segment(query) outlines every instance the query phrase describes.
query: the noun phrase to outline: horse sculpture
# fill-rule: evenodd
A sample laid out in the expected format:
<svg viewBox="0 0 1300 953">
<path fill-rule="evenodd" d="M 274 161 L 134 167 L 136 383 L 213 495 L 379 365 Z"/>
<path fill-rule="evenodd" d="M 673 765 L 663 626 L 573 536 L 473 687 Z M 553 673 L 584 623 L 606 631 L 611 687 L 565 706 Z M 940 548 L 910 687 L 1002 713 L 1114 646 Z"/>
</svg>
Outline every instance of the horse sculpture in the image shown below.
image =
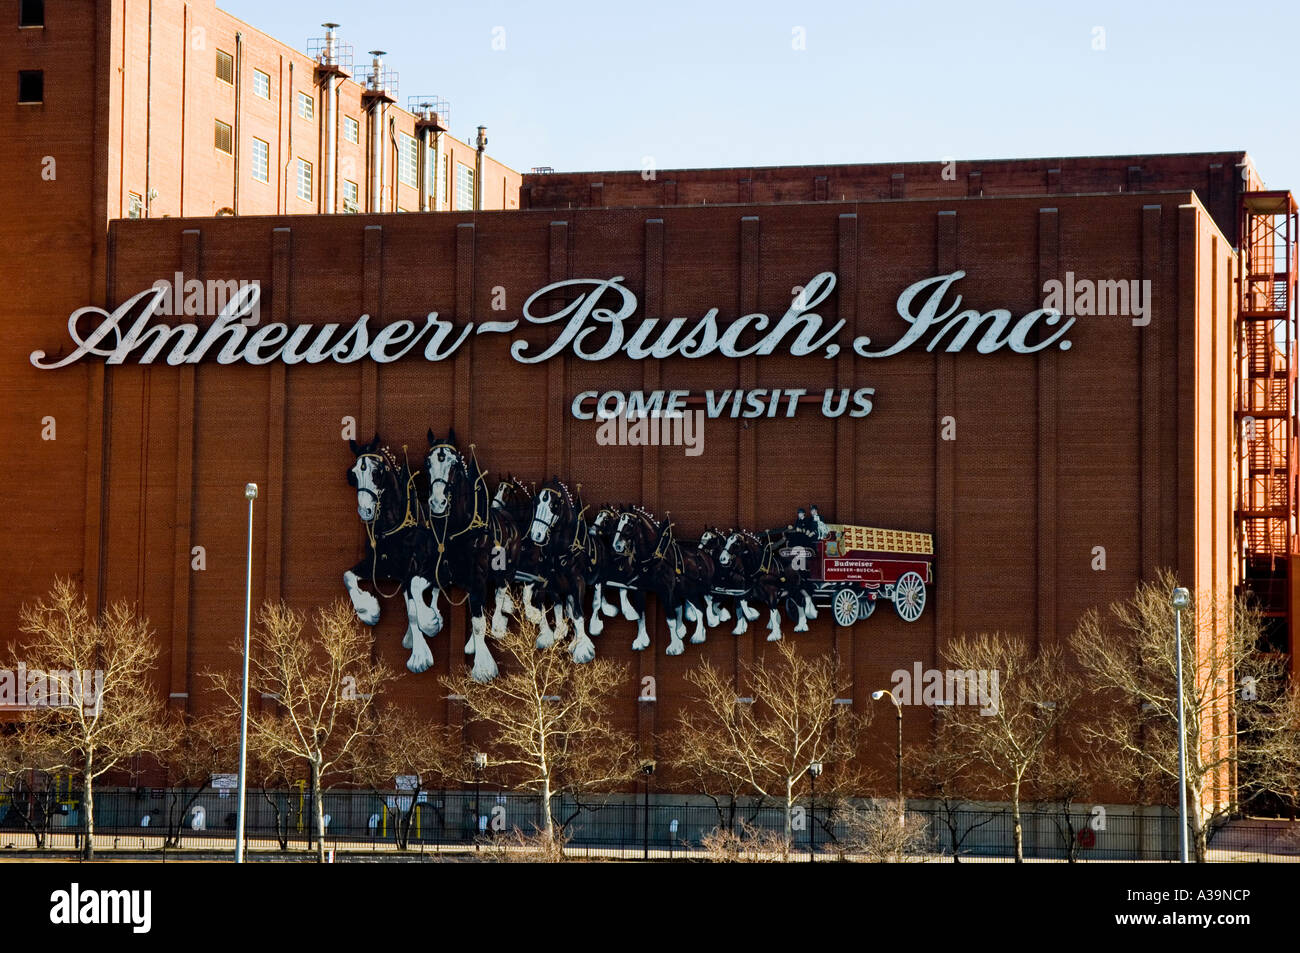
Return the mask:
<svg viewBox="0 0 1300 953">
<path fill-rule="evenodd" d="M 818 515 L 806 525 L 766 534 L 706 527 L 696 544 L 678 540 L 671 518 L 660 519 L 639 505 L 605 505 L 590 513 L 575 490 L 557 476 L 536 487 L 508 475 L 492 487 L 470 444 L 468 454 L 458 447 L 454 431 L 440 440 L 430 428 L 423 469 L 416 469 L 374 437 L 365 445 L 349 440 L 354 459 L 346 478 L 357 494 L 357 512 L 366 533 L 365 553 L 342 577 L 358 618 L 371 627 L 380 621 L 380 600 L 402 593 L 408 618 L 402 645 L 411 651 L 406 668 L 419 674 L 434 665 L 427 639 L 438 634 L 445 624 L 438 606 L 439 594 L 459 589 L 468 603 L 469 633 L 465 646 L 474 679 L 487 682 L 499 673 L 486 636 L 505 634 L 507 614 L 519 611 L 538 626 L 538 649 L 564 639 L 575 663 L 587 662 L 596 656 L 593 641 L 618 614 L 638 625 L 633 650 L 650 647 L 645 598 L 654 593 L 662 606 L 669 634 L 668 655 L 682 655 L 686 641 L 704 643 L 709 629 L 736 617 L 732 634 L 741 635 L 761 616 L 758 603 L 768 608 L 768 641 L 782 639 L 781 608 L 800 633 L 816 615 L 813 592 L 825 593 L 826 582 L 806 576 L 805 561 L 827 528 Z M 730 612 L 720 598 L 732 599 Z"/>
<path fill-rule="evenodd" d="M 431 581 L 421 573 L 419 565 L 424 529 L 416 480 L 419 473 L 412 473 L 405 462 L 399 463 L 391 450 L 380 447 L 378 435 L 363 446 L 350 439 L 349 444 L 355 459 L 346 479 L 357 491 L 357 510 L 366 532 L 366 552 L 360 561 L 342 576 L 358 618 L 370 627 L 378 623 L 381 608 L 375 596 L 361 588 L 360 582 L 367 579 L 379 595 L 384 595 L 379 582 L 397 582 L 406 606 L 408 622 L 402 645 L 411 651 L 406 667 L 417 674 L 432 666 L 433 657 L 424 637 L 438 634 L 443 623 L 436 608 L 436 590 L 430 602 L 425 602 L 425 593 Z"/>
<path fill-rule="evenodd" d="M 489 599 L 495 598 L 491 627 L 496 635 L 505 633 L 505 614 L 515 610 L 508 588 L 518 557 L 520 540 L 516 524 L 503 513 L 493 509 L 487 487 L 487 475 L 472 455 L 468 463 L 456 444 L 454 430 L 442 441 L 428 430 L 429 450 L 425 461 L 428 478 L 428 529 L 421 561 L 437 592 L 453 587 L 463 590 L 468 598 L 471 632 L 464 651 L 474 657 L 470 675 L 477 681 L 490 681 L 499 671 L 486 642 L 487 626 L 486 607 Z"/>
<path fill-rule="evenodd" d="M 613 535 L 623 508 L 612 505 L 604 505 L 590 522 L 589 536 L 597 552 L 597 573 L 592 581 L 593 589 L 591 617 L 588 632 L 595 637 L 603 631 L 605 622 L 601 615 L 612 618 L 619 613 L 620 607 L 608 600 L 609 590 L 617 589 L 623 615 L 629 621 L 636 621 L 638 616 L 629 599 L 629 592 L 634 582 L 635 569 L 630 560 L 614 552 L 612 544 Z"/>
<path fill-rule="evenodd" d="M 541 628 L 536 647 L 546 648 L 565 636 L 569 627 L 574 630 L 569 650 L 575 662 L 586 663 L 595 657 L 595 648 L 586 631 L 584 602 L 588 585 L 598 574 L 599 554 L 592 539 L 580 498 L 557 476 L 546 482 L 537 491 L 522 560 L 531 563 L 535 557 L 538 577 L 542 582 L 541 595 L 551 603 L 555 621 L 553 629 L 546 623 L 546 609 L 525 605 L 525 613 Z"/>
<path fill-rule="evenodd" d="M 793 631 L 803 632 L 808 630 L 807 620 L 817 616 L 810 591 L 806 587 L 803 575 L 783 560 L 779 554 L 781 541 L 761 540 L 751 532 L 733 531 L 722 548 L 718 561 L 731 578 L 740 582 L 735 588 L 745 593 L 737 600 L 737 622 L 733 634 L 743 634 L 758 613 L 751 614 L 748 604 L 750 600 L 765 603 L 769 610 L 768 641 L 781 641 L 780 605 L 787 600 L 794 604 L 797 621 Z"/>
<path fill-rule="evenodd" d="M 612 540 L 612 548 L 617 556 L 629 560 L 633 567 L 636 590 L 632 598 L 637 611 L 638 635 L 632 647 L 639 651 L 649 646 L 650 640 L 645 625 L 645 592 L 652 592 L 657 596 L 665 614 L 670 637 L 667 655 L 679 655 L 684 651 L 685 617 L 697 624 L 690 641 L 697 643 L 705 641 L 705 596 L 710 595 L 714 571 L 713 559 L 705 552 L 684 547 L 674 539 L 671 519 L 658 522 L 645 510 L 633 507 L 620 515 Z"/>
</svg>

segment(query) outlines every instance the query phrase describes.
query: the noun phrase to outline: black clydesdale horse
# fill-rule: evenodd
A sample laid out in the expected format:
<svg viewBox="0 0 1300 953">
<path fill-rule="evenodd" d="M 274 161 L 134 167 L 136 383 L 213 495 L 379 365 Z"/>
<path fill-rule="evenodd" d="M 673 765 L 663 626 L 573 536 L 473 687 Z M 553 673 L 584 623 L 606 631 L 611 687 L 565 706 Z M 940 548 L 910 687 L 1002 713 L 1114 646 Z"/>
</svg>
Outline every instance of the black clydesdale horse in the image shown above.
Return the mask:
<svg viewBox="0 0 1300 953">
<path fill-rule="evenodd" d="M 406 665 L 415 674 L 429 669 L 434 659 L 424 637 L 437 635 L 443 624 L 436 605 L 436 589 L 427 603 L 424 596 L 431 580 L 419 570 L 422 537 L 426 534 L 416 480 L 418 473 L 411 473 L 405 462 L 399 463 L 393 451 L 381 446 L 377 435 L 365 446 L 349 441 L 355 460 L 347 475 L 348 483 L 357 490 L 357 512 L 366 530 L 366 551 L 362 559 L 342 576 L 359 620 L 372 627 L 379 621 L 380 609 L 376 596 L 362 589 L 360 583 L 367 580 L 379 595 L 385 595 L 379 585 L 381 581 L 398 583 L 406 605 L 408 624 L 402 643 L 411 653 Z"/>
<path fill-rule="evenodd" d="M 506 584 L 512 579 L 519 552 L 517 525 L 502 512 L 492 509 L 486 474 L 471 453 L 469 462 L 456 445 L 454 429 L 445 440 L 438 439 L 430 428 L 427 435 L 430 447 L 427 457 L 429 530 L 421 556 L 424 575 L 433 581 L 435 592 L 453 587 L 463 590 L 468 596 L 471 631 L 465 650 L 474 657 L 470 675 L 479 682 L 490 681 L 499 671 L 486 642 L 487 628 L 486 607 L 489 599 L 495 598 L 491 624 L 493 635 L 505 633 L 505 613 L 515 610 Z"/>
<path fill-rule="evenodd" d="M 706 639 L 705 616 L 706 596 L 710 596 L 714 573 L 714 560 L 703 550 L 683 546 L 674 539 L 671 519 L 658 522 L 644 509 L 632 508 L 621 513 L 613 536 L 612 549 L 619 556 L 630 560 L 635 569 L 636 590 L 632 597 L 638 611 L 638 635 L 632 647 L 638 650 L 648 647 L 650 640 L 645 626 L 644 595 L 648 591 L 657 595 L 664 612 L 670 636 L 666 654 L 679 656 L 684 650 L 683 638 L 687 627 L 683 617 L 697 623 L 691 642 L 700 643 Z"/>
</svg>

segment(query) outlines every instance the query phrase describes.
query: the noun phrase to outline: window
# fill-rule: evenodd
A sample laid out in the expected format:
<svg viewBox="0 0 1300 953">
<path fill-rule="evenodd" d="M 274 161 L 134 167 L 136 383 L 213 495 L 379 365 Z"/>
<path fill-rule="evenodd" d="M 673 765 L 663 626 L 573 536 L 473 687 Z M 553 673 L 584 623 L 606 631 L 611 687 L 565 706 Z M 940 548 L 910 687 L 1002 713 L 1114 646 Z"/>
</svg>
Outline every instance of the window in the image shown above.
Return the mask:
<svg viewBox="0 0 1300 953">
<path fill-rule="evenodd" d="M 438 200 L 438 207 L 443 208 L 447 206 L 448 202 L 448 192 L 450 188 L 449 169 L 449 156 L 444 154 L 442 163 L 441 178 L 440 186 L 441 190 Z"/>
<path fill-rule="evenodd" d="M 270 79 L 269 74 L 257 69 L 253 69 L 253 84 L 254 94 L 265 99 L 270 99 Z"/>
<path fill-rule="evenodd" d="M 44 27 L 44 0 L 21 0 L 19 12 L 19 28 Z"/>
<path fill-rule="evenodd" d="M 214 146 L 217 151 L 233 155 L 233 131 L 231 125 L 219 120 L 215 120 L 214 131 Z"/>
<path fill-rule="evenodd" d="M 298 115 L 302 118 L 309 120 L 314 119 L 314 99 L 309 95 L 299 90 L 298 97 Z"/>
<path fill-rule="evenodd" d="M 269 143 L 255 137 L 252 141 L 252 174 L 254 179 L 261 182 L 268 182 L 269 164 Z"/>
<path fill-rule="evenodd" d="M 310 162 L 299 158 L 297 168 L 297 197 L 310 202 L 312 198 L 312 180 L 313 168 Z"/>
<path fill-rule="evenodd" d="M 429 149 L 429 160 L 424 167 L 424 189 L 429 195 L 429 201 L 433 208 L 438 208 L 438 153 Z"/>
<path fill-rule="evenodd" d="M 141 195 L 136 193 L 130 192 L 128 195 L 128 218 L 133 219 L 139 219 L 143 217 L 143 199 Z"/>
<path fill-rule="evenodd" d="M 216 52 L 216 77 L 221 81 L 233 85 L 234 77 L 234 64 L 232 55 L 224 51 L 218 49 Z"/>
<path fill-rule="evenodd" d="M 398 179 L 401 184 L 416 188 L 419 184 L 418 177 L 419 143 L 417 139 L 403 133 L 398 133 Z"/>
<path fill-rule="evenodd" d="M 474 203 L 474 173 L 472 168 L 467 165 L 457 162 L 456 191 L 456 210 L 472 210 Z"/>
<path fill-rule="evenodd" d="M 359 143 L 359 121 L 351 117 L 344 116 L 343 123 L 345 140 L 354 143 Z"/>
<path fill-rule="evenodd" d="M 359 189 L 357 183 L 349 180 L 343 180 L 343 204 L 345 212 L 359 212 Z"/>
<path fill-rule="evenodd" d="M 18 103 L 43 103 L 43 70 L 25 70 L 18 72 Z"/>
</svg>

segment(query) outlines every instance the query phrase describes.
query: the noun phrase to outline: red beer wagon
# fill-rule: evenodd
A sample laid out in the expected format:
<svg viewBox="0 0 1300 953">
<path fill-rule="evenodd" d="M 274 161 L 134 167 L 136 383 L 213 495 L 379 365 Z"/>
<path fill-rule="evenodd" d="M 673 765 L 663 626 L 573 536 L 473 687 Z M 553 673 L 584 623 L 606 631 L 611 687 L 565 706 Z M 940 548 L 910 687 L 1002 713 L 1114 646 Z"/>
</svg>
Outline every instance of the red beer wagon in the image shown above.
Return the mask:
<svg viewBox="0 0 1300 953">
<path fill-rule="evenodd" d="M 781 555 L 792 567 L 807 575 L 815 606 L 830 608 L 836 624 L 845 627 L 870 616 L 881 598 L 892 603 L 903 622 L 916 622 L 920 617 L 927 602 L 927 589 L 932 582 L 933 538 L 931 534 L 842 524 L 824 524 L 828 531 L 825 537 L 810 545 L 793 544 L 782 548 Z"/>
</svg>

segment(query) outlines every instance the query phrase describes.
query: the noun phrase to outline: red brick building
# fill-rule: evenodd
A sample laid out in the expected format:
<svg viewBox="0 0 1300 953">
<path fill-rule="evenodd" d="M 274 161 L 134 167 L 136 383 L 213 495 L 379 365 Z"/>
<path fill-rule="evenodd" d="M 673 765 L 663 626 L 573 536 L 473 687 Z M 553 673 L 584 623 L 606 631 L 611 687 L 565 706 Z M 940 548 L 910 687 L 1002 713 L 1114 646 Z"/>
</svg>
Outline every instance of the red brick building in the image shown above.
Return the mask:
<svg viewBox="0 0 1300 953">
<path fill-rule="evenodd" d="M 933 533 L 936 571 L 926 612 L 912 624 L 887 610 L 845 629 L 823 616 L 795 639 L 810 652 L 837 652 L 854 679 L 850 705 L 864 709 L 897 668 L 939 665 L 946 641 L 967 632 L 1010 631 L 1044 644 L 1064 640 L 1083 611 L 1124 597 L 1163 566 L 1206 593 L 1253 586 L 1275 618 L 1278 649 L 1294 648 L 1289 577 L 1295 547 L 1294 204 L 1288 193 L 1267 193 L 1245 153 L 518 176 L 483 157 L 481 211 L 449 210 L 440 191 L 387 178 L 379 199 L 359 174 L 362 216 L 289 216 L 332 209 L 297 197 L 289 162 L 324 163 L 319 122 L 300 118 L 298 94 L 319 95 L 340 67 L 292 52 L 205 4 L 155 2 L 152 29 L 143 3 L 97 3 L 93 22 L 72 16 L 72 4 L 44 3 L 47 23 L 0 47 L 0 73 L 44 68 L 45 101 L 0 105 L 0 128 L 21 147 L 0 158 L 11 181 L 27 181 L 0 217 L 10 247 L 36 246 L 4 263 L 3 436 L 21 477 L 5 484 L 11 583 L 0 596 L 0 617 L 46 590 L 55 572 L 77 576 L 97 603 L 120 596 L 140 603 L 163 641 L 161 688 L 178 708 L 204 709 L 198 671 L 232 662 L 226 648 L 243 619 L 245 481 L 262 486 L 255 522 L 254 597 L 309 607 L 341 595 L 341 575 L 362 553 L 345 431 L 348 421 L 419 458 L 427 429 L 456 431 L 492 472 L 580 481 L 586 501 L 636 501 L 674 518 L 687 536 L 708 526 L 784 526 L 799 505 L 818 503 L 831 520 Z M 111 310 L 177 271 L 193 279 L 260 282 L 263 322 L 349 327 L 364 313 L 372 332 L 436 313 L 453 327 L 518 319 L 514 334 L 472 334 L 446 358 L 284 363 L 79 360 L 42 370 L 74 354 L 67 316 L 88 304 Z M 560 331 L 523 315 L 532 293 L 562 280 L 620 281 L 636 301 L 627 325 L 715 315 L 719 328 L 760 312 L 775 323 L 821 273 L 835 276 L 814 311 L 838 348 L 797 355 L 791 333 L 767 354 L 581 359 L 570 345 L 537 364 L 516 360 L 510 347 L 547 348 Z M 598 445 L 595 422 L 573 412 L 580 393 L 686 390 L 697 407 L 713 389 L 805 391 L 792 416 L 706 419 L 703 449 Z M 596 647 L 631 666 L 618 718 L 650 747 L 686 697 L 685 673 L 703 657 L 733 672 L 764 649 L 763 628 L 737 638 L 721 627 L 677 658 L 666 656 L 661 618 L 650 651 L 632 652 L 632 626 L 613 620 Z M 402 677 L 396 690 L 414 705 L 456 723 L 463 713 L 437 689 L 435 675 L 463 665 L 464 615 L 456 608 L 434 646 L 434 671 Z M 1034 320 L 1050 283 L 1123 282 L 1134 294 L 1120 314 L 1079 312 L 1067 326 Z M 272 98 L 242 97 L 240 159 L 213 149 L 209 130 L 235 107 L 215 51 L 233 51 L 241 83 L 263 70 Z M 995 318 L 901 346 L 922 299 L 942 287 L 936 306 L 1008 312 L 1002 335 L 985 335 Z M 389 106 L 395 129 L 417 140 L 417 168 L 479 157 L 425 120 Z M 338 114 L 366 124 L 385 81 L 341 85 Z M 380 652 L 400 669 L 404 617 L 389 604 L 375 634 Z M 872 389 L 870 414 L 825 415 L 823 391 Z M 235 178 L 253 138 L 274 144 L 267 183 Z M 156 191 L 146 220 L 130 221 L 130 195 Z M 367 153 L 339 139 L 336 176 Z M 4 0 L 0 30 L 12 28 L 20 4 Z M 45 148 L 57 161 L 57 178 L 40 178 Z M 149 42 L 182 52 L 179 59 L 148 55 Z M 184 41 L 203 26 L 207 47 L 197 52 Z M 914 718 L 906 727 L 921 742 L 930 728 Z M 442 214 L 392 215 L 393 208 L 440 210 Z M 94 57 L 93 70 L 71 68 L 76 55 Z M 1257 428 L 1246 450 L 1241 420 Z"/>
</svg>

